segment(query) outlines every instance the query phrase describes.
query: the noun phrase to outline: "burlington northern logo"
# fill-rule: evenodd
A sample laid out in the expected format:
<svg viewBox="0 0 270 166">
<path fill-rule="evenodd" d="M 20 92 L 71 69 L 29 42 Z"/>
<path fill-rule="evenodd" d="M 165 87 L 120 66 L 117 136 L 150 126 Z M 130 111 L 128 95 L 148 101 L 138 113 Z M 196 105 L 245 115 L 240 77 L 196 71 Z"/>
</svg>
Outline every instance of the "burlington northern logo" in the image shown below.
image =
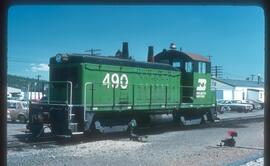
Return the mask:
<svg viewBox="0 0 270 166">
<path fill-rule="evenodd" d="M 206 86 L 207 80 L 205 79 L 198 79 L 198 82 L 197 91 L 205 91 L 206 90 Z"/>
<path fill-rule="evenodd" d="M 196 95 L 197 98 L 205 98 L 206 93 L 205 89 L 206 91 L 206 86 L 207 80 L 205 79 L 198 79 L 198 85 L 196 89 L 197 90 Z"/>
</svg>

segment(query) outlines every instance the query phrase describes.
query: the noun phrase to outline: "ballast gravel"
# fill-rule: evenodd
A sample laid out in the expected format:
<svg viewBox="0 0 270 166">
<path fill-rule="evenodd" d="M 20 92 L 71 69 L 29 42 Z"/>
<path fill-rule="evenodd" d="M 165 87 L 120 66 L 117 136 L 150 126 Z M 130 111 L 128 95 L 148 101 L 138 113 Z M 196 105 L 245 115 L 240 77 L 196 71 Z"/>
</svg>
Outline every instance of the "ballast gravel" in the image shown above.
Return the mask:
<svg viewBox="0 0 270 166">
<path fill-rule="evenodd" d="M 263 147 L 264 138 L 263 135 L 264 124 L 262 120 L 259 122 L 255 122 L 239 124 L 233 124 L 230 126 L 220 126 L 220 127 L 172 131 L 157 132 L 153 134 L 148 135 L 147 142 L 141 142 L 131 141 L 127 138 L 121 138 L 84 142 L 71 145 L 53 145 L 46 148 L 40 148 L 40 146 L 33 147 L 17 150 L 8 150 L 8 166 L 18 165 L 35 166 L 35 165 L 48 166 L 74 166 L 86 165 L 109 166 L 113 165 L 122 166 L 147 166 L 162 165 L 177 166 L 181 165 L 208 166 L 219 166 L 228 164 L 251 155 L 263 155 L 263 151 L 256 149 L 235 148 L 223 147 L 216 147 L 220 140 L 226 138 L 228 130 L 233 129 L 238 132 L 238 136 L 236 140 L 238 146 Z"/>
<path fill-rule="evenodd" d="M 239 166 L 263 166 L 264 164 L 264 158 L 262 157 L 263 158 L 259 158 L 253 161 L 251 161 L 241 165 Z"/>
</svg>

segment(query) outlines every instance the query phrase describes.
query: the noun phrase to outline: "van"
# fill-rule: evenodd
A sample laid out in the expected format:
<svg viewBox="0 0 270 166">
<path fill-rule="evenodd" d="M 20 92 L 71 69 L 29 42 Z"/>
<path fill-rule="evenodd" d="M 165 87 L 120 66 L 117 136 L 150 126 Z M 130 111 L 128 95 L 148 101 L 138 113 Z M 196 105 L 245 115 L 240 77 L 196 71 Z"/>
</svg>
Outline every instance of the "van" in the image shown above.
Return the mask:
<svg viewBox="0 0 270 166">
<path fill-rule="evenodd" d="M 9 100 L 8 100 L 7 103 L 7 117 L 9 121 L 9 118 L 12 122 L 16 122 L 16 120 L 19 120 L 21 122 L 25 122 L 23 123 L 27 122 L 28 118 L 29 111 L 28 102 L 26 101 Z"/>
</svg>

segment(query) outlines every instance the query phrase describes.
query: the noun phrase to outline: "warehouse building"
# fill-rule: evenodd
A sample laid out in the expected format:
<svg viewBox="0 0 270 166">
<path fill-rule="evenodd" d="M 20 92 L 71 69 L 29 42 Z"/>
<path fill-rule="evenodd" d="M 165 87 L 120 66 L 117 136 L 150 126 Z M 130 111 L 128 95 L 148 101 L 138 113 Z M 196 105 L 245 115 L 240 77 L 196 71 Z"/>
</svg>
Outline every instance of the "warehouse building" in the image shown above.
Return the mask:
<svg viewBox="0 0 270 166">
<path fill-rule="evenodd" d="M 212 78 L 212 80 L 211 84 L 212 88 L 216 90 L 216 99 L 233 100 L 245 100 L 250 99 L 264 101 L 264 84 L 263 82 L 253 81 L 243 80 L 223 79 Z"/>
</svg>

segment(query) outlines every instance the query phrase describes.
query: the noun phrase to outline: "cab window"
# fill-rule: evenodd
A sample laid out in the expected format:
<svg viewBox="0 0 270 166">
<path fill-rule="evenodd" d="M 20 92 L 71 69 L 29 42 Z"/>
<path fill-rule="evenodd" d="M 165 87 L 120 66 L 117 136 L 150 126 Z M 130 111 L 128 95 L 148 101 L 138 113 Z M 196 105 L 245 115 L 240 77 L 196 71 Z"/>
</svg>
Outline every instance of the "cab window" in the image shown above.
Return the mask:
<svg viewBox="0 0 270 166">
<path fill-rule="evenodd" d="M 193 71 L 192 66 L 192 62 L 185 62 L 185 71 L 188 72 L 192 72 Z"/>
<path fill-rule="evenodd" d="M 198 62 L 198 73 L 201 73 L 205 74 L 206 72 L 206 63 L 204 62 Z"/>
<path fill-rule="evenodd" d="M 16 103 L 8 102 L 8 108 L 16 108 Z"/>
<path fill-rule="evenodd" d="M 180 66 L 180 62 L 173 62 L 173 67 L 178 68 L 179 69 L 181 65 Z"/>
</svg>

